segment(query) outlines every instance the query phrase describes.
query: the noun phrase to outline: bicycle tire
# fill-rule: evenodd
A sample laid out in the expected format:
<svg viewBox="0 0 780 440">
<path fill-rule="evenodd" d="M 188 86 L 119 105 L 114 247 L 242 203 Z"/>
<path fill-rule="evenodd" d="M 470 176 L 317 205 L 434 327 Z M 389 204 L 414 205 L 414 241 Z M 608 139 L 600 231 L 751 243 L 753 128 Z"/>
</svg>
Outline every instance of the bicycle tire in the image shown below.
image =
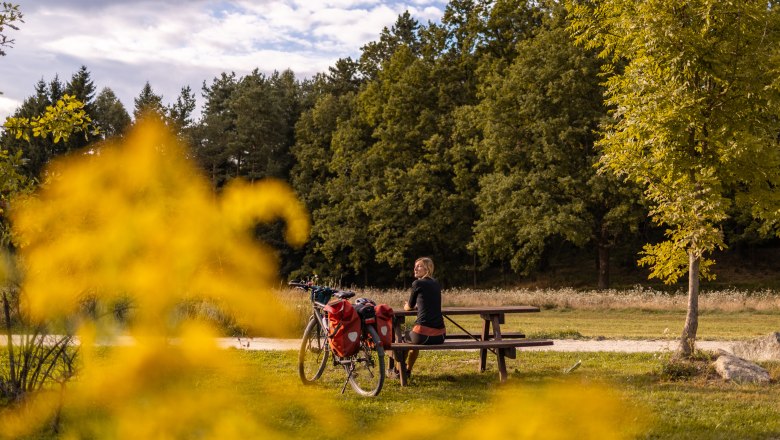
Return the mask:
<svg viewBox="0 0 780 440">
<path fill-rule="evenodd" d="M 330 353 L 330 349 L 325 331 L 313 315 L 309 321 L 304 332 L 299 353 L 298 365 L 299 375 L 302 381 L 305 385 L 309 385 L 317 381 L 322 375 L 325 369 L 328 359 Z"/>
<path fill-rule="evenodd" d="M 354 391 L 364 396 L 372 397 L 378 395 L 382 388 L 385 377 L 385 369 L 384 350 L 381 345 L 380 339 L 374 327 L 372 326 L 367 326 L 367 337 L 372 339 L 373 347 L 369 346 L 368 340 L 364 337 L 361 342 L 359 351 L 354 357 L 350 365 L 345 365 L 348 375 L 350 367 L 353 370 L 349 376 L 349 382 Z"/>
</svg>

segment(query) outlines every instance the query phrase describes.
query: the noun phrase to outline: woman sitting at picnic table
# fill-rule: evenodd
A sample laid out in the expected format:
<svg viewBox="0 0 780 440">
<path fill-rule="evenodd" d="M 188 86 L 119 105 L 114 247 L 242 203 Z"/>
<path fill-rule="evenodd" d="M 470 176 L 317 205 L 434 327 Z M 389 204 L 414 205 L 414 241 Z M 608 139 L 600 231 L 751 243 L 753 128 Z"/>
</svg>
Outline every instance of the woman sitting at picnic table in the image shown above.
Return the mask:
<svg viewBox="0 0 780 440">
<path fill-rule="evenodd" d="M 409 299 L 404 305 L 405 310 L 417 310 L 417 317 L 413 329 L 405 335 L 405 341 L 414 344 L 431 345 L 443 343 L 445 338 L 445 328 L 443 316 L 441 312 L 441 285 L 433 278 L 434 264 L 431 258 L 423 257 L 415 260 L 414 271 L 415 280 L 412 285 L 412 291 Z M 407 371 L 410 376 L 420 350 L 410 350 L 407 365 Z"/>
</svg>

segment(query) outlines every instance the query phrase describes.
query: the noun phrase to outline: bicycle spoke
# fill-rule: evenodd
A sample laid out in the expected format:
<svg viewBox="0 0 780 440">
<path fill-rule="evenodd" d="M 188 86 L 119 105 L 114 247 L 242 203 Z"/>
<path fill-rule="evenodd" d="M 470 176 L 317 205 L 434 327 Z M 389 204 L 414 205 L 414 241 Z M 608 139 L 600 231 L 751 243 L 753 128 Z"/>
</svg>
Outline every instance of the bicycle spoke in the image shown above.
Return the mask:
<svg viewBox="0 0 780 440">
<path fill-rule="evenodd" d="M 366 339 L 361 342 L 361 348 L 359 354 L 353 358 L 351 369 L 348 380 L 354 390 L 362 395 L 369 396 L 376 396 L 381 390 L 384 380 L 384 351 L 379 344 L 374 344 L 374 349 L 370 348 Z M 367 338 L 371 338 L 374 341 L 379 341 L 378 336 L 374 328 L 370 327 L 366 328 L 368 333 Z M 378 369 L 378 372 L 373 370 Z"/>
</svg>

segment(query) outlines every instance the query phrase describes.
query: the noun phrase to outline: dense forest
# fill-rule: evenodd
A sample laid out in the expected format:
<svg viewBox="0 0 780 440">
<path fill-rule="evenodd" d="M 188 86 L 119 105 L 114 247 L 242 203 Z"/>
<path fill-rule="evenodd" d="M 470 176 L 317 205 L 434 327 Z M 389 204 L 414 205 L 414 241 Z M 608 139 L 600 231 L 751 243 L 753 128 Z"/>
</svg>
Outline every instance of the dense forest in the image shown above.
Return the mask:
<svg viewBox="0 0 780 440">
<path fill-rule="evenodd" d="M 230 179 L 280 179 L 289 183 L 309 210 L 312 222 L 311 239 L 302 250 L 285 247 L 280 226 L 258 228 L 257 237 L 279 250 L 283 276 L 295 277 L 315 274 L 343 285 L 401 286 L 410 279 L 412 263 L 418 256 L 430 256 L 437 262 L 437 276 L 448 286 L 487 286 L 550 277 L 599 288 L 610 287 L 610 272 L 629 271 L 644 279 L 649 272 L 636 266 L 644 245 L 664 240 L 664 229 L 654 222 L 645 187 L 598 167 L 604 153 L 597 144 L 606 123 L 614 116 L 617 105 L 604 98 L 611 77 L 626 66 L 602 55 L 599 48 L 576 41 L 571 20 L 561 2 L 517 0 L 451 0 L 439 23 L 420 23 L 406 12 L 391 27 L 382 29 L 377 40 L 362 46 L 360 57 L 339 59 L 327 71 L 303 80 L 290 70 L 263 74 L 261 66 L 244 77 L 228 71 L 202 84 L 203 111 L 195 119 L 196 95 L 188 86 L 168 104 L 147 81 L 135 100 L 132 115 L 109 88 L 97 89 L 86 65 L 64 82 L 58 77 L 37 82 L 35 95 L 27 98 L 13 117 L 35 117 L 67 93 L 81 101 L 100 134 L 55 143 L 48 138 L 18 139 L 5 133 L 0 143 L 11 152 L 22 152 L 26 176 L 43 181 L 46 164 L 58 155 L 81 150 L 91 143 L 122 135 L 142 114 L 161 118 L 188 146 L 217 193 Z M 728 219 L 721 222 L 722 249 L 744 256 L 774 245 L 773 237 L 735 203 Z"/>
</svg>

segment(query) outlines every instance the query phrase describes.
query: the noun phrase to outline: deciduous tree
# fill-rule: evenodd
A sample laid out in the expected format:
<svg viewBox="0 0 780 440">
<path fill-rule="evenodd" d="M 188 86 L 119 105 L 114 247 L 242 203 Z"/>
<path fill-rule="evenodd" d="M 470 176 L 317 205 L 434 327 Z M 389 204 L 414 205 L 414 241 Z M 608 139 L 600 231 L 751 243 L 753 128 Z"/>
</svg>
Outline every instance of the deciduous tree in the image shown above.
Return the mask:
<svg viewBox="0 0 780 440">
<path fill-rule="evenodd" d="M 685 357 L 692 353 L 697 335 L 699 277 L 711 277 L 712 252 L 725 246 L 721 225 L 733 209 L 748 212 L 763 223 L 764 232 L 776 232 L 779 224 L 780 149 L 778 145 L 780 102 L 777 71 L 780 52 L 780 5 L 775 1 L 748 0 L 737 2 L 714 0 L 693 0 L 684 2 L 611 0 L 591 1 L 569 1 L 574 20 L 572 28 L 585 47 L 600 48 L 602 57 L 611 62 L 607 83 L 607 102 L 615 108 L 612 122 L 605 127 L 598 145 L 603 151 L 601 167 L 643 187 L 654 221 L 666 227 L 666 241 L 646 245 L 641 262 L 652 267 L 651 275 L 671 283 L 688 273 L 688 310 L 678 352 Z"/>
<path fill-rule="evenodd" d="M 540 2 L 538 15 L 546 17 L 528 38 L 516 43 L 514 60 L 504 69 L 497 68 L 487 75 L 481 85 L 482 100 L 475 108 L 473 119 L 483 136 L 476 149 L 489 170 L 480 180 L 480 190 L 476 198 L 480 213 L 476 223 L 473 245 L 484 261 L 510 261 L 513 269 L 527 275 L 537 270 L 550 247 L 562 241 L 581 247 L 589 245 L 598 250 L 599 287 L 606 288 L 609 283 L 609 251 L 616 237 L 637 222 L 635 205 L 631 203 L 630 191 L 621 189 L 614 178 L 597 174 L 594 165 L 599 153 L 594 149 L 597 127 L 606 116 L 599 76 L 601 63 L 592 52 L 576 46 L 567 31 L 564 10 L 554 2 Z"/>
<path fill-rule="evenodd" d="M 12 46 L 15 41 L 7 35 L 6 27 L 14 30 L 19 30 L 18 23 L 24 23 L 23 15 L 18 5 L 7 2 L 3 2 L 0 11 L 0 56 L 5 56 L 6 54 L 4 48 Z"/>
</svg>

